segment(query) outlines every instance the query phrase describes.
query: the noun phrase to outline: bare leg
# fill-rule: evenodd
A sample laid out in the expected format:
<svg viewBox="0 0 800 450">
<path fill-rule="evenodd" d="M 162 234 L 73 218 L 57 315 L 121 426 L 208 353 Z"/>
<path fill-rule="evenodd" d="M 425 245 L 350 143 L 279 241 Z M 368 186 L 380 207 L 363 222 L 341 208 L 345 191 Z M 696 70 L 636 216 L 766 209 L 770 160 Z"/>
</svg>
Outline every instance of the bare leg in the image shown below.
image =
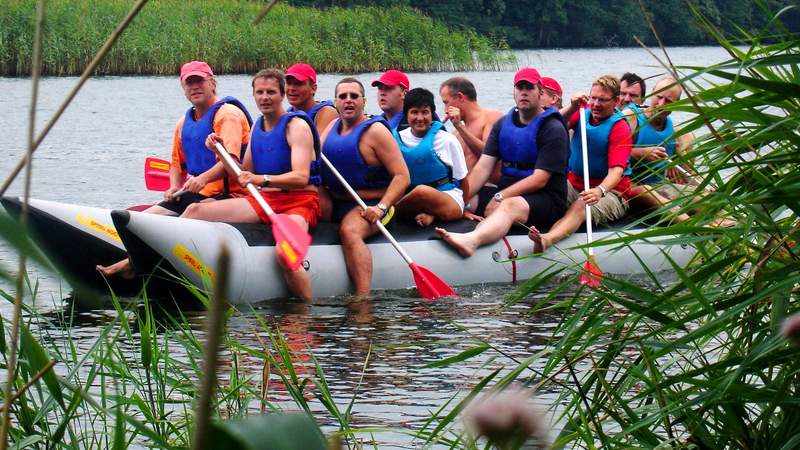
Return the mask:
<svg viewBox="0 0 800 450">
<path fill-rule="evenodd" d="M 332 217 L 333 210 L 333 206 L 332 199 L 327 189 L 320 187 L 318 190 L 320 205 L 321 212 L 321 216 L 320 220 L 323 221 L 330 222 Z"/>
<path fill-rule="evenodd" d="M 414 216 L 417 223 L 421 226 L 429 226 L 435 219 L 446 220 L 455 220 L 463 217 L 463 212 L 457 202 L 451 197 L 443 192 L 426 185 L 421 185 L 416 187 L 399 201 L 396 206 L 399 213 L 405 216 Z M 419 215 L 423 215 L 422 219 Z"/>
<path fill-rule="evenodd" d="M 549 232 L 541 234 L 537 233 L 529 233 L 529 237 L 534 241 L 534 251 L 536 251 L 537 245 L 536 235 L 538 235 L 538 244 L 541 248 L 540 252 L 545 250 L 556 243 L 574 233 L 584 223 L 586 218 L 585 211 L 585 204 L 580 198 L 570 205 L 565 215 L 555 223 Z"/>
<path fill-rule="evenodd" d="M 370 288 L 373 266 L 371 253 L 363 240 L 367 237 L 373 235 L 377 230 L 376 226 L 369 223 L 360 216 L 361 209 L 357 207 L 349 211 L 342 220 L 340 228 L 340 236 L 347 269 L 351 279 L 355 286 L 355 295 L 368 295 Z"/>
<path fill-rule="evenodd" d="M 196 203 L 189 205 L 181 216 L 183 218 L 187 218 L 218 222 L 251 223 L 256 223 L 261 220 L 246 198 L 241 197 L 209 202 Z"/>
<path fill-rule="evenodd" d="M 522 197 L 513 197 L 503 201 L 499 206 L 489 213 L 487 218 L 479 223 L 473 232 L 466 233 L 449 233 L 443 228 L 435 228 L 436 232 L 449 244 L 455 248 L 462 256 L 468 257 L 472 255 L 478 247 L 490 243 L 496 242 L 506 235 L 511 227 L 516 222 L 524 222 L 528 219 L 529 205 Z"/>
</svg>

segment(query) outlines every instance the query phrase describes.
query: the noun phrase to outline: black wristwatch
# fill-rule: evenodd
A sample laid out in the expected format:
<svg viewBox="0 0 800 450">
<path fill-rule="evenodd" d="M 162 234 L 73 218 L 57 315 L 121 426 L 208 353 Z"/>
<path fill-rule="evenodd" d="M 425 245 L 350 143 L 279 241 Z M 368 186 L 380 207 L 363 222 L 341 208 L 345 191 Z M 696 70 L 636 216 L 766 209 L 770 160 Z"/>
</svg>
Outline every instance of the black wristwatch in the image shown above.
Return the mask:
<svg viewBox="0 0 800 450">
<path fill-rule="evenodd" d="M 388 208 L 386 204 L 382 203 L 378 203 L 378 204 L 374 205 L 383 212 L 383 213 L 381 217 L 384 217 L 387 213 L 389 208 Z"/>
<path fill-rule="evenodd" d="M 271 180 L 270 176 L 265 174 L 266 175 L 262 175 L 264 180 L 264 182 L 259 186 L 264 187 L 268 187 L 271 181 Z"/>
</svg>

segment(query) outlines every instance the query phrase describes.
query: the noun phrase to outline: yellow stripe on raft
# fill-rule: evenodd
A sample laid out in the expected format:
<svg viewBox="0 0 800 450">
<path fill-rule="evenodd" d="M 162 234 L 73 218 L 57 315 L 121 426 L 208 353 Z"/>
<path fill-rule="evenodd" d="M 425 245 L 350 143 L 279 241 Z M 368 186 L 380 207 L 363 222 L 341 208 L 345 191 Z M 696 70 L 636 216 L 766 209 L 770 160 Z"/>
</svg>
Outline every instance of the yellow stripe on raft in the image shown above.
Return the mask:
<svg viewBox="0 0 800 450">
<path fill-rule="evenodd" d="M 215 280 L 215 272 L 204 264 L 201 260 L 191 253 L 187 248 L 180 244 L 176 244 L 172 250 L 172 254 L 194 271 L 199 276 L 204 279 Z"/>
<path fill-rule="evenodd" d="M 117 232 L 113 226 L 108 225 L 104 224 L 89 216 L 82 214 L 78 214 L 75 219 L 78 223 L 83 225 L 96 232 L 103 234 L 116 241 L 121 242 L 121 240 Z"/>
</svg>

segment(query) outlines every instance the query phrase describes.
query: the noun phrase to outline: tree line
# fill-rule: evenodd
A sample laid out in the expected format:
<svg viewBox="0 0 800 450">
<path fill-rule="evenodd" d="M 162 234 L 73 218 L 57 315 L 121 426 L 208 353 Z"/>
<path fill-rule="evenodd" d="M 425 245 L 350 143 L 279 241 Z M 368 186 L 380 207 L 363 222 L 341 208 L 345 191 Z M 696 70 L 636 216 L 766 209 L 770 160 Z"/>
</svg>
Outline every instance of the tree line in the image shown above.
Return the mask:
<svg viewBox="0 0 800 450">
<path fill-rule="evenodd" d="M 800 32 L 800 14 L 797 1 L 761 0 L 631 0 L 609 1 L 605 0 L 288 0 L 291 4 L 321 8 L 361 6 L 392 6 L 405 5 L 416 9 L 455 28 L 470 28 L 512 48 L 595 47 L 637 46 L 636 36 L 649 45 L 657 44 L 645 15 L 649 15 L 662 41 L 667 45 L 697 45 L 710 44 L 714 41 L 698 24 L 691 6 L 693 6 L 723 32 L 733 31 L 740 27 L 755 36 L 764 28 L 772 14 L 791 6 L 781 17 L 789 32 Z"/>
</svg>

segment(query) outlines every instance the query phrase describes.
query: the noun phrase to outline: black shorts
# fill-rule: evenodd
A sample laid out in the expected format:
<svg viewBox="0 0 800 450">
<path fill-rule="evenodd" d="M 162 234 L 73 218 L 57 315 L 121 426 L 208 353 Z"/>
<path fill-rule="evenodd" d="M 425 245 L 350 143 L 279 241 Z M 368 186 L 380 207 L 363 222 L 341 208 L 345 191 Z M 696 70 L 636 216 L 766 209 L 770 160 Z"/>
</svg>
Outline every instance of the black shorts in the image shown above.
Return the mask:
<svg viewBox="0 0 800 450">
<path fill-rule="evenodd" d="M 338 200 L 334 199 L 333 202 L 332 211 L 331 222 L 340 223 L 344 217 L 348 212 L 354 208 L 358 207 L 360 208 L 357 202 L 352 200 Z M 373 200 L 364 200 L 364 203 L 368 206 L 373 206 L 377 205 L 380 201 L 378 198 Z"/>
<path fill-rule="evenodd" d="M 230 198 L 230 196 L 226 194 L 222 194 L 214 197 L 209 197 L 193 192 L 185 192 L 179 196 L 175 201 L 162 201 L 156 205 L 159 206 L 175 213 L 180 216 L 189 205 L 200 202 L 209 198 L 213 198 L 215 200 L 220 200 Z"/>
<path fill-rule="evenodd" d="M 560 201 L 554 196 L 545 192 L 538 191 L 529 194 L 525 194 L 521 196 L 529 205 L 529 214 L 525 224 L 529 226 L 533 226 L 542 231 L 546 231 L 558 220 L 563 217 L 567 209 L 566 200 Z M 493 195 L 501 189 L 493 186 L 484 186 L 478 193 L 479 200 L 476 214 L 484 217 L 485 209 L 489 202 L 493 201 Z"/>
</svg>

